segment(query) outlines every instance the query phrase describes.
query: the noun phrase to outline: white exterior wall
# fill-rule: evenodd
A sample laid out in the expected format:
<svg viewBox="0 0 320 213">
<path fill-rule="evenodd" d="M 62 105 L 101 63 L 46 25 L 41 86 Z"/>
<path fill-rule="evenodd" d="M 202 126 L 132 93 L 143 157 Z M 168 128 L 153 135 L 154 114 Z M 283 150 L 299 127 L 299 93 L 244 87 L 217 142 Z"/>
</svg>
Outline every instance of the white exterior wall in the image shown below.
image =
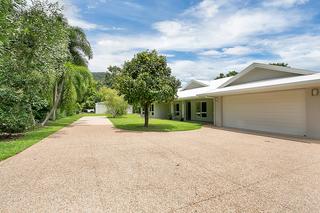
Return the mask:
<svg viewBox="0 0 320 213">
<path fill-rule="evenodd" d="M 107 108 L 104 103 L 105 102 L 99 102 L 95 104 L 95 114 L 106 114 L 107 112 Z M 133 112 L 133 108 L 130 104 L 127 109 L 127 113 L 130 114 L 134 113 Z"/>
<path fill-rule="evenodd" d="M 223 125 L 222 110 L 223 105 L 222 107 L 223 98 L 221 97 L 216 97 L 212 100 L 214 100 L 214 109 L 213 107 L 214 115 L 214 125 L 220 127 L 224 126 Z"/>
<path fill-rule="evenodd" d="M 95 114 L 106 114 L 107 110 L 106 106 L 105 106 L 104 102 L 99 102 L 95 104 Z"/>
<path fill-rule="evenodd" d="M 315 138 L 320 139 L 320 94 L 316 96 L 312 96 L 312 89 L 310 88 L 311 89 L 306 89 L 306 95 L 307 115 L 307 136 L 311 138 Z M 320 91 L 320 87 L 318 88 L 313 88 L 315 89 L 319 89 Z"/>
<path fill-rule="evenodd" d="M 155 103 L 154 106 L 154 115 L 151 117 L 163 119 L 167 119 L 169 118 L 170 110 L 170 104 L 168 103 Z"/>
<path fill-rule="evenodd" d="M 228 127 L 253 130 L 268 132 L 303 136 L 307 134 L 306 127 L 307 129 L 306 120 L 306 100 L 305 89 L 297 90 L 263 93 L 228 96 L 224 96 L 222 106 L 223 126 Z"/>
</svg>

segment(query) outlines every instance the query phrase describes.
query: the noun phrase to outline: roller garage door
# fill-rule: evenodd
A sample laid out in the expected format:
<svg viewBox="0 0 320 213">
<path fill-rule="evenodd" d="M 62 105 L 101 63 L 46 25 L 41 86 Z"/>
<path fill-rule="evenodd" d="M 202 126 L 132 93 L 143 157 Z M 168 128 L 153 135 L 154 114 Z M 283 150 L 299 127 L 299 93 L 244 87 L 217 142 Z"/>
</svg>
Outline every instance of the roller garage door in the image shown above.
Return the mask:
<svg viewBox="0 0 320 213">
<path fill-rule="evenodd" d="M 254 130 L 267 132 L 297 135 L 302 136 L 306 134 L 306 111 L 305 90 L 290 90 L 292 91 L 287 91 L 264 93 L 250 94 L 230 96 L 223 96 L 223 125 L 226 127 Z"/>
</svg>

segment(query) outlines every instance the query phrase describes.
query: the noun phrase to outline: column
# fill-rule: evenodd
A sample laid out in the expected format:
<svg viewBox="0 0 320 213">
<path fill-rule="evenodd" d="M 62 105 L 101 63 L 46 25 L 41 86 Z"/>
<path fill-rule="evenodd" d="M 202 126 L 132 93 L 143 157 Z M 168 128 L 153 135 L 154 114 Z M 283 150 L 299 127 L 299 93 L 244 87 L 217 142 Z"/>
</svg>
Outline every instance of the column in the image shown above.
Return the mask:
<svg viewBox="0 0 320 213">
<path fill-rule="evenodd" d="M 181 116 L 182 120 L 185 120 L 185 103 L 183 100 L 181 103 Z"/>
<path fill-rule="evenodd" d="M 170 104 L 170 108 L 171 118 L 174 119 L 174 104 L 172 101 Z"/>
</svg>

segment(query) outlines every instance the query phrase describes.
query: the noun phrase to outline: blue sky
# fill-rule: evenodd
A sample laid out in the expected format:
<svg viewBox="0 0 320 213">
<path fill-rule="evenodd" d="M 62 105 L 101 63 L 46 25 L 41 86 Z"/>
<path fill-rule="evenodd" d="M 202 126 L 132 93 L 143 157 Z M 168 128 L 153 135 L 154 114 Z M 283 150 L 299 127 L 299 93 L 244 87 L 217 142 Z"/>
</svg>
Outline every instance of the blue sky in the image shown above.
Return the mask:
<svg viewBox="0 0 320 213">
<path fill-rule="evenodd" d="M 79 26 L 85 29 L 94 51 L 94 57 L 90 62 L 89 66 L 92 72 L 104 72 L 109 65 L 121 65 L 125 60 L 129 60 L 138 51 L 148 49 L 156 49 L 167 57 L 169 65 L 176 76 L 184 82 L 194 78 L 201 79 L 213 79 L 218 73 L 233 70 L 239 71 L 253 62 L 286 62 L 293 67 L 316 70 L 320 70 L 320 0 L 262 0 L 258 1 L 248 0 L 163 0 L 159 1 L 143 0 L 64 0 L 62 3 L 64 7 L 64 13 L 68 19 L 70 24 Z"/>
</svg>

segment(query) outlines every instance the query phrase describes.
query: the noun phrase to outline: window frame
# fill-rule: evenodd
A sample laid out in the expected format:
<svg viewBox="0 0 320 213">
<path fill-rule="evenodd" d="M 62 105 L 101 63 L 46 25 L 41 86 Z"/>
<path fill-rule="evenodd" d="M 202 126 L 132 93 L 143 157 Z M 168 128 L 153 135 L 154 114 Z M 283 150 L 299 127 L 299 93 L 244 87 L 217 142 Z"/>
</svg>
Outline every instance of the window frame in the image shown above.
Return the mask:
<svg viewBox="0 0 320 213">
<path fill-rule="evenodd" d="M 176 116 L 180 116 L 180 103 L 175 103 L 175 111 L 174 111 Z"/>
<path fill-rule="evenodd" d="M 199 117 L 203 118 L 207 118 L 208 116 L 208 101 L 200 101 L 196 102 L 196 115 Z M 206 111 L 203 111 L 203 107 L 204 109 L 203 105 L 205 102 L 205 105 Z M 198 107 L 198 103 L 199 105 L 199 110 Z"/>
</svg>

